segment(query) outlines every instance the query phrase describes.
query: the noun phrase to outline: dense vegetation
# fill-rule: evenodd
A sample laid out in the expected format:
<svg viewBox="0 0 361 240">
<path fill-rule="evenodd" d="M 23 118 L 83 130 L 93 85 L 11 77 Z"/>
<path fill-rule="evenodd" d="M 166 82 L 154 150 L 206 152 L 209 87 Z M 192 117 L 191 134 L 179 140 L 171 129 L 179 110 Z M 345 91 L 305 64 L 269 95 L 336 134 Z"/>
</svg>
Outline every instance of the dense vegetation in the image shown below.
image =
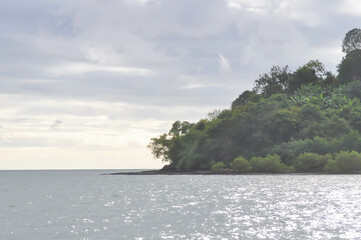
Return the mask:
<svg viewBox="0 0 361 240">
<path fill-rule="evenodd" d="M 345 56 L 337 67 L 338 75 L 334 74 L 325 70 L 323 63 L 313 59 L 293 72 L 287 66 L 283 67 L 276 66 L 272 67 L 269 73 L 262 74 L 255 82 L 253 89 L 245 91 L 236 99 L 232 102 L 230 109 L 216 110 L 196 123 L 191 123 L 184 121 L 176 121 L 169 132 L 151 140 L 149 147 L 155 157 L 160 158 L 167 164 L 164 169 L 183 171 L 200 170 L 247 172 L 314 172 L 349 173 L 361 171 L 361 29 L 353 29 L 347 33 L 342 46 Z"/>
</svg>

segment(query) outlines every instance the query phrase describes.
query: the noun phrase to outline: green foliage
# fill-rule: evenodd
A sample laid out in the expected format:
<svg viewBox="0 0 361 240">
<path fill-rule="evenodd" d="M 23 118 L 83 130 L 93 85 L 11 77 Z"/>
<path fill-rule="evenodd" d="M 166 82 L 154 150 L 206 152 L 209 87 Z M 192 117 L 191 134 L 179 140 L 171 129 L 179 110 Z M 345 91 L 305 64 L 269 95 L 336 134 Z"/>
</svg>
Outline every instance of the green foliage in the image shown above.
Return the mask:
<svg viewBox="0 0 361 240">
<path fill-rule="evenodd" d="M 331 158 L 331 155 L 320 155 L 316 153 L 305 153 L 298 156 L 295 164 L 295 168 L 297 172 L 323 172 L 325 166 Z"/>
<path fill-rule="evenodd" d="M 278 142 L 285 142 L 289 141 L 292 136 L 300 130 L 300 126 L 301 124 L 299 120 L 299 114 L 300 108 L 296 107 L 292 107 L 290 108 L 283 108 L 277 111 L 274 116 L 272 120 L 273 120 L 273 123 L 270 130 L 272 131 L 272 138 L 273 142 L 277 143 Z"/>
<path fill-rule="evenodd" d="M 332 153 L 334 153 L 342 151 L 356 151 L 361 152 L 361 138 L 360 134 L 356 131 L 353 131 L 348 134 L 346 134 L 338 138 L 333 139 L 330 143 L 329 151 Z"/>
<path fill-rule="evenodd" d="M 291 107 L 292 105 L 292 103 L 289 98 L 286 94 L 275 94 L 271 96 L 267 99 L 267 102 L 271 103 L 276 104 L 279 106 L 277 107 L 284 108 Z"/>
<path fill-rule="evenodd" d="M 171 141 L 168 139 L 167 134 L 163 134 L 157 138 L 152 138 L 150 143 L 147 147 L 151 149 L 151 151 L 155 158 L 157 158 L 161 159 L 164 163 L 170 162 L 172 161 L 169 156 L 169 148 L 171 144 Z"/>
<path fill-rule="evenodd" d="M 296 105 L 301 106 L 307 104 L 313 104 L 318 106 L 322 109 L 329 109 L 327 108 L 336 109 L 340 109 L 351 102 L 351 98 L 345 96 L 344 92 L 345 86 L 334 87 L 330 85 L 316 85 L 311 84 L 307 85 L 303 85 L 298 89 L 294 93 L 291 97 L 291 99 Z"/>
<path fill-rule="evenodd" d="M 216 110 L 208 114 L 206 118 L 194 123 L 178 121 L 174 122 L 169 132 L 152 139 L 148 146 L 155 157 L 169 164 L 169 169 L 176 169 L 180 171 L 197 170 L 208 170 L 221 164 L 232 167 L 238 171 L 247 171 L 247 163 L 256 172 L 282 172 L 293 171 L 291 165 L 296 166 L 296 171 L 311 172 L 318 172 L 322 170 L 335 173 L 340 172 L 359 171 L 356 162 L 347 161 L 343 159 L 356 159 L 354 152 L 347 158 L 340 158 L 346 154 L 339 151 L 353 151 L 361 152 L 361 82 L 361 55 L 360 28 L 346 34 L 343 46 L 347 54 L 338 67 L 338 76 L 326 71 L 322 63 L 317 60 L 311 60 L 293 72 L 287 67 L 274 66 L 268 73 L 263 74 L 256 80 L 252 91 L 246 90 L 233 101 L 230 109 Z M 339 153 L 339 158 L 324 160 L 334 153 Z M 239 155 L 252 160 L 248 163 L 245 159 L 236 161 Z M 352 170 L 344 166 L 352 166 Z M 221 158 L 221 163 L 217 162 Z"/>
<path fill-rule="evenodd" d="M 292 80 L 289 85 L 289 91 L 292 92 L 296 91 L 297 89 L 301 88 L 302 85 L 312 84 L 313 83 L 317 83 L 319 79 L 316 74 L 316 71 L 313 69 L 309 67 L 305 66 L 298 68 L 297 70 L 294 74 L 294 78 Z"/>
<path fill-rule="evenodd" d="M 361 132 L 361 117 L 360 119 L 361 113 L 361 105 L 359 101 L 355 99 L 354 100 L 342 108 L 341 111 L 338 112 L 338 115 L 341 116 L 348 121 L 351 127 L 356 130 L 360 132 Z"/>
<path fill-rule="evenodd" d="M 332 72 L 328 71 L 326 71 L 325 76 L 325 77 L 324 81 L 325 85 L 332 86 L 336 86 L 338 83 L 338 79 Z"/>
<path fill-rule="evenodd" d="M 344 87 L 343 92 L 347 98 L 351 99 L 356 98 L 360 100 L 361 98 L 361 81 L 358 79 L 349 83 Z"/>
<path fill-rule="evenodd" d="M 240 157 L 235 158 L 230 164 L 231 169 L 232 169 L 237 172 L 241 173 L 242 172 L 249 172 L 250 170 L 250 166 L 248 161 L 244 158 L 240 156 Z"/>
<path fill-rule="evenodd" d="M 289 167 L 282 163 L 281 160 L 280 156 L 279 156 L 275 154 L 273 155 L 268 155 L 265 157 L 255 157 L 251 158 L 250 162 L 251 168 L 253 172 L 274 173 L 280 173 L 289 172 L 293 169 Z"/>
<path fill-rule="evenodd" d="M 331 166 L 326 165 L 325 170 L 326 172 L 337 173 L 350 173 L 357 172 L 361 171 L 361 154 L 357 152 L 354 151 L 350 152 L 341 151 L 341 152 L 335 155 L 335 162 L 333 162 L 333 164 L 331 160 Z"/>
<path fill-rule="evenodd" d="M 287 165 L 293 164 L 298 156 L 306 152 L 321 154 L 326 154 L 330 152 L 331 147 L 331 143 L 327 139 L 319 137 L 315 137 L 314 139 L 292 139 L 288 142 L 285 142 L 279 145 L 275 145 L 270 148 L 265 149 L 260 153 L 263 155 L 272 154 L 276 154 L 280 156 L 283 163 Z"/>
<path fill-rule="evenodd" d="M 284 93 L 284 91 L 282 87 L 282 85 L 278 84 L 272 84 L 274 85 L 269 85 L 265 86 L 263 93 L 263 96 L 267 98 L 275 94 L 279 94 Z"/>
<path fill-rule="evenodd" d="M 355 28 L 347 32 L 342 44 L 342 51 L 346 53 L 347 54 L 357 49 L 361 49 L 361 29 L 357 28 Z"/>
<path fill-rule="evenodd" d="M 186 121 L 180 122 L 182 121 L 177 121 L 175 122 L 174 122 L 170 131 L 169 130 L 169 135 L 172 136 L 178 136 L 186 134 L 190 129 L 191 126 L 193 125 Z"/>
<path fill-rule="evenodd" d="M 338 165 L 342 172 L 346 173 L 350 173 L 356 171 L 360 171 L 361 169 L 361 157 L 360 153 L 356 152 L 357 151 L 347 152 L 341 151 L 341 152 L 335 155 L 335 159 Z"/>
<path fill-rule="evenodd" d="M 211 170 L 215 172 L 219 172 L 221 170 L 226 168 L 226 165 L 222 162 L 218 162 L 214 164 L 213 164 L 211 168 Z"/>
<path fill-rule="evenodd" d="M 315 153 L 323 155 L 331 152 L 331 145 L 330 141 L 326 138 L 321 138 L 323 137 L 316 136 L 316 137 L 311 140 L 312 139 L 307 139 L 307 146 L 305 152 L 307 151 L 308 152 Z"/>
<path fill-rule="evenodd" d="M 304 139 L 309 138 L 311 139 L 317 136 L 330 139 L 341 136 L 350 132 L 351 130 L 349 124 L 345 119 L 341 118 L 331 111 L 323 111 L 316 105 L 310 104 L 302 106 L 299 116 L 301 124 L 299 133 L 293 137 L 295 137 Z"/>
<path fill-rule="evenodd" d="M 261 99 L 261 95 L 258 94 L 254 91 L 250 91 L 246 90 L 236 99 L 232 102 L 231 108 L 233 109 L 239 106 L 242 106 L 250 102 L 256 103 L 260 101 Z"/>
<path fill-rule="evenodd" d="M 346 56 L 338 66 L 338 68 L 339 76 L 338 76 L 340 83 L 345 84 L 343 83 L 348 83 L 357 80 L 361 80 L 361 51 L 359 48 L 348 53 Z"/>
<path fill-rule="evenodd" d="M 326 165 L 325 164 L 324 172 L 328 173 L 332 173 L 334 174 L 338 173 L 342 173 L 341 169 L 340 169 L 336 160 L 330 159 Z"/>
<path fill-rule="evenodd" d="M 220 119 L 227 118 L 231 116 L 231 110 L 227 109 L 222 109 L 224 110 L 218 109 L 217 109 L 213 110 L 214 111 L 208 113 L 207 120 L 212 121 L 218 119 Z"/>
<path fill-rule="evenodd" d="M 309 142 L 313 140 L 308 139 L 304 140 L 298 139 L 292 139 L 291 141 L 287 142 L 285 142 L 279 145 L 275 145 L 269 148 L 265 149 L 260 153 L 263 155 L 272 154 L 276 154 L 280 156 L 283 163 L 290 165 L 294 162 L 297 156 L 307 151 L 309 143 Z"/>
<path fill-rule="evenodd" d="M 273 66 L 270 71 L 271 72 L 260 75 L 256 81 L 255 79 L 255 85 L 253 89 L 253 91 L 258 92 L 267 97 L 272 93 L 268 92 L 267 94 L 267 88 L 269 92 L 270 91 L 276 91 L 276 93 L 280 93 L 280 90 L 287 89 L 292 77 L 292 73 L 290 73 L 288 66 L 282 67 L 277 66 Z"/>
<path fill-rule="evenodd" d="M 322 76 L 326 74 L 325 66 L 318 60 L 311 60 L 306 64 L 303 66 L 309 69 L 311 69 L 315 71 L 315 75 L 320 79 L 322 78 Z"/>
</svg>

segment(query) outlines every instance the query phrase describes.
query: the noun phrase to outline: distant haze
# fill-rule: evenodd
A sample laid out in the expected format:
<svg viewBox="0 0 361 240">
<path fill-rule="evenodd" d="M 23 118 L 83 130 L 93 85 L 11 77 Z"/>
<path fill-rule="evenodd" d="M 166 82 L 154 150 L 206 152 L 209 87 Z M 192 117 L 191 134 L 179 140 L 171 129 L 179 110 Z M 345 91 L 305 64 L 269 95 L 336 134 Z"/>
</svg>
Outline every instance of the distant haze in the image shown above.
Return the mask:
<svg viewBox="0 0 361 240">
<path fill-rule="evenodd" d="M 214 109 L 228 108 L 233 100 L 246 89 L 252 88 L 252 83 L 261 73 L 268 72 L 272 65 L 289 65 L 292 71 L 312 59 L 318 59 L 331 71 L 336 73 L 336 66 L 342 60 L 341 44 L 345 33 L 361 22 L 361 6 L 357 0 L 323 0 L 319 1 L 303 0 L 290 1 L 286 0 L 120 0 L 76 0 L 31 1 L 1 0 L 0 8 L 0 169 L 31 169 L 158 168 L 164 165 L 158 160 L 154 160 L 146 146 L 151 138 L 168 131 L 172 123 L 177 120 L 196 121 Z"/>
</svg>

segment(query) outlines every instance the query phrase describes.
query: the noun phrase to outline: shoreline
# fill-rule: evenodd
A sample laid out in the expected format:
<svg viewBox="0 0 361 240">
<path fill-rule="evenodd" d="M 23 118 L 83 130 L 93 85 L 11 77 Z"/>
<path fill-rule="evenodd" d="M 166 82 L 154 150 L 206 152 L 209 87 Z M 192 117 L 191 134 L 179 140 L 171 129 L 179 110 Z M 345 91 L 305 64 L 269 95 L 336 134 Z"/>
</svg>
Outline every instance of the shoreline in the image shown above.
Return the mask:
<svg viewBox="0 0 361 240">
<path fill-rule="evenodd" d="M 152 170 L 148 170 L 150 171 L 130 172 L 125 172 L 105 173 L 101 175 L 335 175 L 322 172 L 316 173 L 276 173 L 258 172 L 260 173 L 252 172 L 241 173 L 231 172 L 213 172 L 209 170 L 207 171 L 170 171 Z M 361 173 L 348 173 L 350 174 L 345 174 L 348 175 L 358 175 Z M 338 175 L 343 175 L 341 174 L 335 174 Z"/>
</svg>

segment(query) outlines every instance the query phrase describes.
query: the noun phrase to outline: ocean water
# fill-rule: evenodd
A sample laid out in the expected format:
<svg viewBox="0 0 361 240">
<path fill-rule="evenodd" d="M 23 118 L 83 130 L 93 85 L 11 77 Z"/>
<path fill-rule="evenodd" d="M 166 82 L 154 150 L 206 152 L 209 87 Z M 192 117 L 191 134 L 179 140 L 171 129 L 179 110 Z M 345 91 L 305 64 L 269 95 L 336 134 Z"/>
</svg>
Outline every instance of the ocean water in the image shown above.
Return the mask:
<svg viewBox="0 0 361 240">
<path fill-rule="evenodd" d="M 15 239 L 24 240 L 76 239 L 80 240 L 101 239 L 235 239 L 361 239 L 361 175 L 244 175 L 222 176 L 103 176 L 104 171 L 0 171 L 0 239 L 9 240 Z"/>
</svg>

